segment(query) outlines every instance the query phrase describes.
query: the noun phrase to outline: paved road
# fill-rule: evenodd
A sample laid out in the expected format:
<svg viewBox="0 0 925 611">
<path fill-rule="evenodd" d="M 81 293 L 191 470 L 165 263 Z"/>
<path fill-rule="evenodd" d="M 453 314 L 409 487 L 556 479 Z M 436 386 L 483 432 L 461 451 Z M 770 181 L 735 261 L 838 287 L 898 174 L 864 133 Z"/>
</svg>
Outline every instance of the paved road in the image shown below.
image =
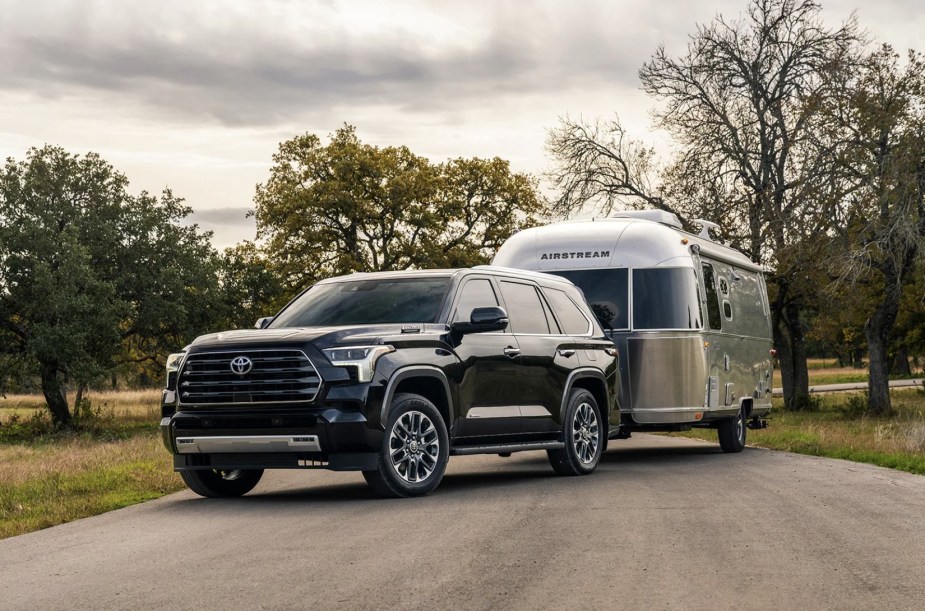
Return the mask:
<svg viewBox="0 0 925 611">
<path fill-rule="evenodd" d="M 454 458 L 442 487 L 425 499 L 384 501 L 371 498 L 359 475 L 322 472 L 274 472 L 247 498 L 232 500 L 203 500 L 186 493 L 0 542 L 0 609 L 201 608 L 407 608 L 518 609 L 549 608 L 818 609 L 925 608 L 925 477 L 852 463 L 749 448 L 740 455 L 723 455 L 715 445 L 688 440 L 638 435 L 629 441 L 616 442 L 594 476 L 579 478 L 553 477 L 543 454 Z"/>
</svg>

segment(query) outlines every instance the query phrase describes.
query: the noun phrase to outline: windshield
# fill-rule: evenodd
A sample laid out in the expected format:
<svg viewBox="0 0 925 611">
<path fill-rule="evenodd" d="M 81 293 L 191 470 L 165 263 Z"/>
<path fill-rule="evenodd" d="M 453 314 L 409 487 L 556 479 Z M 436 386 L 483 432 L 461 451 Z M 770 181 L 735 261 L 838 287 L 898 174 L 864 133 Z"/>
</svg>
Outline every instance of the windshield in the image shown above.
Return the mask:
<svg viewBox="0 0 925 611">
<path fill-rule="evenodd" d="M 450 285 L 450 277 L 376 279 L 370 280 L 337 282 L 315 285 L 277 316 L 269 328 L 355 325 L 366 324 L 434 323 L 439 315 L 441 305 Z"/>
</svg>

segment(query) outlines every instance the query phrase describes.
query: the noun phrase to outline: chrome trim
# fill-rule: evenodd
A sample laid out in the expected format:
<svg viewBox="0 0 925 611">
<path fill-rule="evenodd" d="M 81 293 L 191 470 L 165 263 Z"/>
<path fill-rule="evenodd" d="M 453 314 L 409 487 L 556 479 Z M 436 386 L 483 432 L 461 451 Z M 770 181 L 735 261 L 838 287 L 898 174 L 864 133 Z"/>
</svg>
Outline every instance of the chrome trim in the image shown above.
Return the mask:
<svg viewBox="0 0 925 611">
<path fill-rule="evenodd" d="M 466 419 L 474 419 L 485 418 L 483 419 L 521 417 L 521 410 L 519 406 L 515 405 L 513 406 L 474 407 L 470 409 L 466 415 Z"/>
<path fill-rule="evenodd" d="M 521 417 L 552 417 L 552 415 L 547 408 L 539 405 L 522 405 L 520 408 L 520 413 Z"/>
<path fill-rule="evenodd" d="M 282 347 L 273 349 L 242 349 L 238 350 L 232 349 L 215 351 L 188 353 L 177 372 L 177 398 L 178 406 L 238 406 L 313 403 L 320 393 L 324 382 L 324 378 L 320 374 L 312 361 L 302 349 Z M 190 356 L 234 353 L 235 352 L 278 352 L 288 350 L 302 354 L 305 358 L 319 380 L 318 388 L 315 394 L 310 400 L 272 401 L 234 402 L 216 403 L 183 403 L 180 385 L 182 372 Z"/>
<path fill-rule="evenodd" d="M 265 435 L 261 436 L 223 436 L 179 437 L 175 439 L 178 454 L 215 453 L 253 453 L 321 452 L 321 446 L 317 435 Z"/>
</svg>

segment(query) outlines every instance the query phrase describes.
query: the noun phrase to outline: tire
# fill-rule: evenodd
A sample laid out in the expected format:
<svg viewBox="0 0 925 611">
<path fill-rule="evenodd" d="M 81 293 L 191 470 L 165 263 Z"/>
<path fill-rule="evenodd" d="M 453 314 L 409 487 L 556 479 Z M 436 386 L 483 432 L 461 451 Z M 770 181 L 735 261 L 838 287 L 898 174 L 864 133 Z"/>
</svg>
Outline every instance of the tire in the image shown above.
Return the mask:
<svg viewBox="0 0 925 611">
<path fill-rule="evenodd" d="M 383 436 L 377 469 L 363 472 L 364 477 L 374 492 L 381 496 L 390 498 L 421 496 L 428 494 L 438 486 L 443 477 L 449 457 L 449 438 L 444 420 L 434 405 L 421 395 L 403 393 L 394 396 Z"/>
<path fill-rule="evenodd" d="M 262 468 L 254 470 L 186 470 L 180 471 L 180 475 L 190 490 L 201 496 L 209 498 L 220 497 L 239 497 L 251 491 L 258 484 L 264 472 Z"/>
<path fill-rule="evenodd" d="M 572 476 L 589 474 L 594 471 L 602 455 L 605 438 L 599 408 L 593 395 L 586 390 L 576 389 L 571 392 L 563 426 L 565 448 L 546 451 L 553 470 L 560 475 Z"/>
<path fill-rule="evenodd" d="M 745 409 L 743 405 L 736 416 L 720 421 L 717 427 L 719 441 L 721 449 L 726 453 L 739 453 L 745 448 L 746 442 L 746 424 Z"/>
</svg>

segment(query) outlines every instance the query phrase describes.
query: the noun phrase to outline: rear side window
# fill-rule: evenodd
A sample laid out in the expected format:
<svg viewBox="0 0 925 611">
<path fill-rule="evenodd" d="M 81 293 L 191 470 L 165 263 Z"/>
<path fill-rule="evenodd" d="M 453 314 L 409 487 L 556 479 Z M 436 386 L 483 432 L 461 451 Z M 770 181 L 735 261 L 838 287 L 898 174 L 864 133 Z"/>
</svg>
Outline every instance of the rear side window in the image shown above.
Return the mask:
<svg viewBox="0 0 925 611">
<path fill-rule="evenodd" d="M 633 270 L 633 325 L 635 329 L 701 329 L 701 309 L 697 278 L 694 270 L 690 268 L 650 268 Z"/>
<path fill-rule="evenodd" d="M 590 323 L 580 309 L 565 292 L 554 289 L 545 288 L 544 291 L 552 307 L 554 312 L 560 323 L 564 333 L 570 335 L 585 335 L 589 333 Z"/>
<path fill-rule="evenodd" d="M 614 269 L 575 270 L 551 272 L 569 280 L 580 288 L 595 315 L 604 329 L 609 330 L 629 328 L 628 288 L 628 270 L 624 268 Z"/>
<path fill-rule="evenodd" d="M 472 310 L 478 307 L 488 307 L 500 305 L 495 294 L 494 290 L 490 281 L 486 279 L 471 279 L 465 283 L 460 294 L 453 319 L 456 322 L 469 322 L 471 317 Z"/>
<path fill-rule="evenodd" d="M 503 298 L 507 307 L 511 328 L 514 333 L 527 334 L 550 334 L 550 328 L 542 303 L 535 287 L 531 285 L 505 281 L 501 281 L 500 285 Z"/>
</svg>

